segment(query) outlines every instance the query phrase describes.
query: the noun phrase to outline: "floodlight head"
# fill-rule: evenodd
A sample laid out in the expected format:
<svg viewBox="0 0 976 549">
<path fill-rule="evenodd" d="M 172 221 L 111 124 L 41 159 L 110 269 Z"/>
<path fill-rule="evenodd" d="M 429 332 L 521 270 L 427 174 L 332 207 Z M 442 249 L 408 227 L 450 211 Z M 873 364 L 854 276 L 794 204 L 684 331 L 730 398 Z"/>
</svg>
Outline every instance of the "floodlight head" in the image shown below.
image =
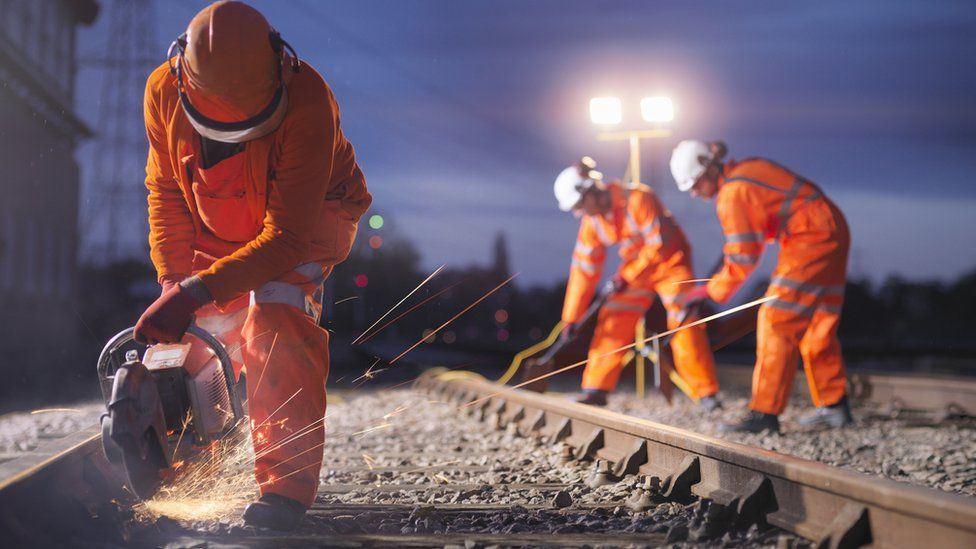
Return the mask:
<svg viewBox="0 0 976 549">
<path fill-rule="evenodd" d="M 669 122 L 674 119 L 674 113 L 672 101 L 669 97 L 658 96 L 656 97 L 646 97 L 641 100 L 640 104 L 642 116 L 645 121 L 660 123 Z"/>
<path fill-rule="evenodd" d="M 617 124 L 621 122 L 622 118 L 622 103 L 620 99 L 616 97 L 595 97 L 590 100 L 590 115 L 591 119 L 594 124 L 604 125 Z"/>
</svg>

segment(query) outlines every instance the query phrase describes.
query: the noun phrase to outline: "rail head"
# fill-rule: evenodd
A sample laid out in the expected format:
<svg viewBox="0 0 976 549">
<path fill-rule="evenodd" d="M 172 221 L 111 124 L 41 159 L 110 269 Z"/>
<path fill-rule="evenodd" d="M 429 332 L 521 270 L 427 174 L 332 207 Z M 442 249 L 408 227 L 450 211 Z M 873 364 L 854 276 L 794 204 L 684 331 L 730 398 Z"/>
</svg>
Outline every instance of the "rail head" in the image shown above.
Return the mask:
<svg viewBox="0 0 976 549">
<path fill-rule="evenodd" d="M 678 478 L 693 465 L 690 489 L 695 495 L 739 505 L 746 499 L 756 500 L 757 486 L 764 486 L 766 503 L 763 513 L 768 522 L 802 536 L 831 544 L 845 537 L 881 547 L 906 547 L 916 543 L 931 547 L 976 547 L 976 499 L 879 478 L 704 435 L 554 397 L 472 379 L 438 379 L 437 374 L 421 377 L 419 387 L 445 396 L 463 410 L 480 410 L 481 416 L 503 417 L 502 423 L 515 423 L 521 432 L 565 440 L 572 444 L 589 444 L 577 452 L 584 457 L 611 459 L 615 470 Z M 635 469 L 633 448 L 643 444 L 642 464 Z"/>
</svg>

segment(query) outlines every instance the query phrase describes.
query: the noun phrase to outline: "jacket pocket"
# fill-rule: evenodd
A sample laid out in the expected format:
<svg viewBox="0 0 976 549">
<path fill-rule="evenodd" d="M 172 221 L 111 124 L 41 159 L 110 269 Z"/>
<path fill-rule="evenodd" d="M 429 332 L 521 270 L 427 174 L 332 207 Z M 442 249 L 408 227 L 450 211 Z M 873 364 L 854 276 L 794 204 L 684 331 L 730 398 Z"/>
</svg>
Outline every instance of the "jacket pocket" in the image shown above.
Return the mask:
<svg viewBox="0 0 976 549">
<path fill-rule="evenodd" d="M 211 196 L 199 182 L 195 182 L 191 185 L 199 214 L 204 225 L 218 238 L 232 242 L 246 242 L 252 240 L 260 232 L 261 226 L 251 215 L 247 200 L 242 192 L 238 195 L 221 197 Z"/>
</svg>

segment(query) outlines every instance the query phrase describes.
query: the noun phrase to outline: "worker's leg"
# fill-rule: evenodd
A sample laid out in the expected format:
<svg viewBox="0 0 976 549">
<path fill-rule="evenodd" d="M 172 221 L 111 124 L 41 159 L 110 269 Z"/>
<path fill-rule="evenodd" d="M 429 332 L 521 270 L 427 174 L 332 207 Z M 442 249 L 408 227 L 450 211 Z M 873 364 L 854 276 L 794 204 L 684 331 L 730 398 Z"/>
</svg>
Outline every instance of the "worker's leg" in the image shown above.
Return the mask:
<svg viewBox="0 0 976 549">
<path fill-rule="evenodd" d="M 243 297 L 222 308 L 210 304 L 198 310 L 195 315 L 195 325 L 213 335 L 222 343 L 232 360 L 235 375 L 239 378 L 244 366 L 242 352 L 244 341 L 242 330 L 248 314 L 248 296 Z M 195 346 L 194 349 L 201 348 Z"/>
<path fill-rule="evenodd" d="M 704 324 L 676 332 L 671 339 L 670 345 L 673 355 L 675 368 L 679 376 L 689 384 L 697 398 L 713 395 L 718 392 L 719 387 L 715 371 L 714 359 Z M 669 330 L 677 327 L 681 321 L 681 307 L 676 304 L 676 294 L 667 293 L 677 287 L 669 283 L 663 283 L 658 286 L 660 296 L 667 312 L 667 323 Z M 684 319 L 685 324 L 693 319 Z"/>
<path fill-rule="evenodd" d="M 633 343 L 636 324 L 647 308 L 646 302 L 619 300 L 610 300 L 599 313 L 598 322 L 588 355 L 588 361 L 583 373 L 582 386 L 583 390 L 595 390 L 612 391 L 618 382 L 623 366 L 621 362 L 627 350 L 617 351 L 615 350 Z"/>
<path fill-rule="evenodd" d="M 799 343 L 810 321 L 810 309 L 808 305 L 780 298 L 763 304 L 760 308 L 757 327 L 757 361 L 753 374 L 752 399 L 749 406 L 752 410 L 769 414 L 779 415 L 785 409 L 799 360 Z"/>
<path fill-rule="evenodd" d="M 255 290 L 244 329 L 244 357 L 248 372 L 247 388 L 255 459 L 255 472 L 262 494 L 269 492 L 288 497 L 308 506 L 313 504 L 318 485 L 324 445 L 326 400 L 325 386 L 329 367 L 328 333 L 317 325 L 321 311 L 321 284 L 332 268 L 310 262 Z"/>
<path fill-rule="evenodd" d="M 809 327 L 800 342 L 800 350 L 802 355 L 809 388 L 814 405 L 820 407 L 833 405 L 840 401 L 846 393 L 846 371 L 837 334 L 840 318 L 840 304 L 826 301 L 821 303 L 814 315 Z"/>
</svg>

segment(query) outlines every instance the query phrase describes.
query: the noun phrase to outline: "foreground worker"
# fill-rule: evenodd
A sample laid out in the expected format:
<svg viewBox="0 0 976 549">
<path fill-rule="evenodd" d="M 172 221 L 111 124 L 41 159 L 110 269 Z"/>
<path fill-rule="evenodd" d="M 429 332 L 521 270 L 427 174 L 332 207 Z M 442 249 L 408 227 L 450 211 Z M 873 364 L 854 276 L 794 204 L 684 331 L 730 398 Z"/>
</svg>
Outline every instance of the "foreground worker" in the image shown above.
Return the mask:
<svg viewBox="0 0 976 549">
<path fill-rule="evenodd" d="M 257 480 L 262 496 L 245 510 L 244 520 L 252 525 L 284 530 L 296 527 L 316 495 L 323 452 L 326 377 L 329 369 L 328 333 L 317 325 L 322 311 L 322 284 L 335 265 L 347 257 L 357 230 L 357 221 L 372 202 L 351 146 L 340 129 L 338 106 L 329 87 L 312 67 L 300 60 L 259 12 L 240 2 L 217 2 L 199 12 L 173 47 L 177 53 L 149 76 L 145 96 L 145 122 L 150 143 L 147 170 L 151 258 L 164 291 L 136 323 L 135 338 L 151 344 L 179 341 L 195 315 L 197 325 L 221 338 L 235 360 L 235 368 L 247 370 L 247 393 Z"/>
<path fill-rule="evenodd" d="M 778 415 L 785 409 L 799 359 L 802 355 L 813 402 L 818 408 L 814 413 L 799 420 L 801 424 L 839 427 L 852 422 L 846 394 L 846 375 L 837 333 L 843 301 L 850 236 L 846 221 L 840 210 L 812 182 L 773 162 L 760 158 L 723 162 L 727 147 L 721 142 L 683 141 L 674 149 L 670 167 L 679 189 L 706 200 L 715 197 L 718 216 L 725 235 L 724 267 L 707 285 L 691 290 L 684 298 L 689 302 L 708 297 L 720 303 L 728 301 L 758 264 L 766 242 L 780 243 L 778 260 L 766 295 L 776 297 L 760 306 L 757 330 L 757 361 L 754 371 L 749 415 L 740 423 L 726 425 L 724 430 L 746 432 L 779 431 Z"/>
<path fill-rule="evenodd" d="M 622 262 L 612 281 L 614 291 L 600 311 L 582 381 L 583 394 L 578 400 L 586 404 L 605 405 L 608 393 L 614 389 L 621 373 L 624 352 L 615 350 L 634 342 L 636 326 L 657 295 L 666 309 L 668 328 L 674 328 L 682 321 L 680 305 L 675 301 L 681 290 L 681 283 L 693 279 L 690 245 L 669 212 L 649 187 L 640 185 L 626 193 L 617 181 L 605 185 L 591 158 L 585 157 L 580 163 L 563 171 L 556 180 L 554 190 L 560 208 L 582 218 L 573 256 L 562 316 L 565 326 L 562 338 L 572 338 L 578 328 L 577 324 L 593 297 L 601 276 L 607 247 L 619 244 Z M 703 325 L 675 333 L 671 343 L 676 371 L 688 382 L 700 404 L 710 410 L 719 406 L 713 358 Z"/>
</svg>

